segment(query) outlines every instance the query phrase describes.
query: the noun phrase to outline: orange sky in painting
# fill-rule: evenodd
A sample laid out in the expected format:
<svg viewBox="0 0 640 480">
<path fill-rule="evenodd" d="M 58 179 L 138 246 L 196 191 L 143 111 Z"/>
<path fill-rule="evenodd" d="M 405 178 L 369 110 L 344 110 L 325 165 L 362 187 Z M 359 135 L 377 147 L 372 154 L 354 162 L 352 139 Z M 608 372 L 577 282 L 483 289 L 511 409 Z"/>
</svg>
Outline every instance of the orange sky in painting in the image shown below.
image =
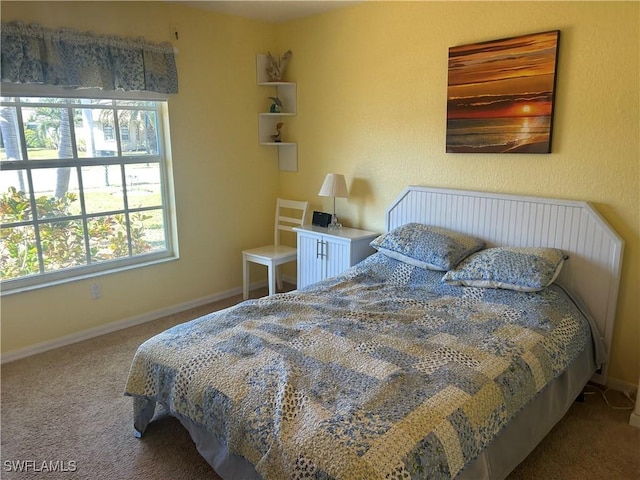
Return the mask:
<svg viewBox="0 0 640 480">
<path fill-rule="evenodd" d="M 476 44 L 453 47 L 449 49 L 448 107 L 447 118 L 482 118 L 551 115 L 557 38 L 559 32 L 554 31 L 531 35 Z"/>
</svg>

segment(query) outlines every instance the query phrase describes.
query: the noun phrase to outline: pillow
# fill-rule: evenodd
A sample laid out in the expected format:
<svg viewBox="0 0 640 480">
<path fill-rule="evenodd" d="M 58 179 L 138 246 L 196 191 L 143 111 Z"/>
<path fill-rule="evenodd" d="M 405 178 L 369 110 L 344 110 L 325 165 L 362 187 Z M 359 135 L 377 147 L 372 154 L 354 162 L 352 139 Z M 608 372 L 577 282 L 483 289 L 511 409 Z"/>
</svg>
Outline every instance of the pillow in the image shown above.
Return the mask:
<svg viewBox="0 0 640 480">
<path fill-rule="evenodd" d="M 525 248 L 511 247 L 500 247 L 487 249 L 473 254 L 460 263 L 456 269 L 448 271 L 441 281 L 450 285 L 461 285 L 466 286 L 508 289 L 525 292 L 532 292 L 541 290 L 553 283 L 561 271 L 564 260 L 568 258 L 562 251 L 554 248 L 532 247 Z"/>
<path fill-rule="evenodd" d="M 459 262 L 472 253 L 477 251 L 484 247 L 484 242 L 476 238 L 460 233 L 450 231 L 442 228 L 416 223 L 410 223 L 399 227 L 374 239 L 369 246 L 390 257 L 421 268 L 440 271 L 446 271 L 456 266 Z"/>
</svg>

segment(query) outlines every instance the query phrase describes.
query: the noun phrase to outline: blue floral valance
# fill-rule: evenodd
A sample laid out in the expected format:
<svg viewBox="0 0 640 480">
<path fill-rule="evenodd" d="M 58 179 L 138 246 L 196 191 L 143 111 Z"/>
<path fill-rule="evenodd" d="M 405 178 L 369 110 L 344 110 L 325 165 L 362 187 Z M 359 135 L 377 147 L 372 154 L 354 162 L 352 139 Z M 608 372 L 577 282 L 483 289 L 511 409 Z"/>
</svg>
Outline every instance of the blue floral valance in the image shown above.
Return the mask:
<svg viewBox="0 0 640 480">
<path fill-rule="evenodd" d="M 143 40 L 107 35 L 101 35 L 65 28 L 53 30 L 36 24 L 25 24 L 21 22 L 1 23 L 1 78 L 3 82 L 52 85 L 70 88 L 99 88 L 105 90 L 143 91 L 169 94 L 178 92 L 178 79 L 173 48 L 170 43 L 152 44 Z"/>
</svg>

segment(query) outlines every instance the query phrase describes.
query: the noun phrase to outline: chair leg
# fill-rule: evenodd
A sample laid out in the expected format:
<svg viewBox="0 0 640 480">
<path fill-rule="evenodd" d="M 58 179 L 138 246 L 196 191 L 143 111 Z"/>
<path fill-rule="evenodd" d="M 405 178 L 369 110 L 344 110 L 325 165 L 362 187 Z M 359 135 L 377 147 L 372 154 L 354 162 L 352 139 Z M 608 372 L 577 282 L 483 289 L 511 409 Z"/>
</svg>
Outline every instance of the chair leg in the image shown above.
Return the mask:
<svg viewBox="0 0 640 480">
<path fill-rule="evenodd" d="M 275 268 L 276 272 L 276 284 L 278 289 L 282 290 L 283 288 L 283 284 L 280 266 L 276 266 Z"/>
<path fill-rule="evenodd" d="M 249 298 L 249 271 L 250 267 L 249 263 L 246 258 L 247 257 L 243 255 L 243 299 L 246 300 Z"/>
<path fill-rule="evenodd" d="M 276 266 L 274 265 L 269 265 L 268 268 L 268 274 L 269 292 L 269 296 L 273 295 L 277 293 L 276 288 Z"/>
</svg>

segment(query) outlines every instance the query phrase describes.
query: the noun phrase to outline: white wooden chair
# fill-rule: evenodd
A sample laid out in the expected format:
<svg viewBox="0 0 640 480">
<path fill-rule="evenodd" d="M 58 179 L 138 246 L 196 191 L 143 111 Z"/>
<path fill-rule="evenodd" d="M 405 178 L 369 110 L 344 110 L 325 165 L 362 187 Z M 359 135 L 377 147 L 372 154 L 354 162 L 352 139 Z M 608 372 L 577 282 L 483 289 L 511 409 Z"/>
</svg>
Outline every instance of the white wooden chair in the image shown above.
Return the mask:
<svg viewBox="0 0 640 480">
<path fill-rule="evenodd" d="M 292 231 L 294 226 L 303 226 L 307 213 L 309 202 L 288 200 L 277 198 L 274 238 L 274 244 L 266 246 L 245 250 L 243 252 L 243 299 L 249 299 L 249 280 L 250 262 L 268 266 L 268 275 L 269 295 L 276 294 L 276 284 L 281 290 L 282 282 L 277 266 L 297 260 L 297 248 L 280 244 L 280 231 Z"/>
</svg>

